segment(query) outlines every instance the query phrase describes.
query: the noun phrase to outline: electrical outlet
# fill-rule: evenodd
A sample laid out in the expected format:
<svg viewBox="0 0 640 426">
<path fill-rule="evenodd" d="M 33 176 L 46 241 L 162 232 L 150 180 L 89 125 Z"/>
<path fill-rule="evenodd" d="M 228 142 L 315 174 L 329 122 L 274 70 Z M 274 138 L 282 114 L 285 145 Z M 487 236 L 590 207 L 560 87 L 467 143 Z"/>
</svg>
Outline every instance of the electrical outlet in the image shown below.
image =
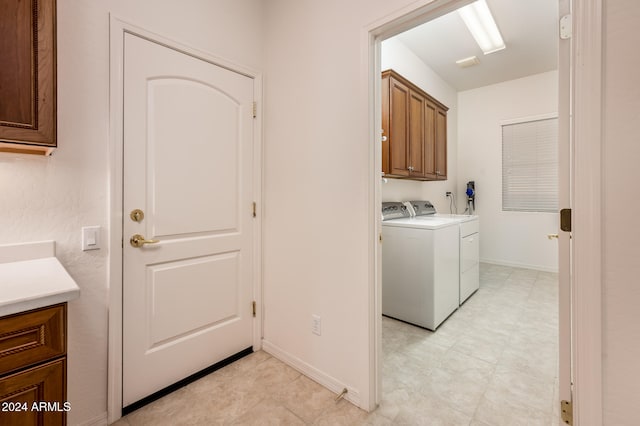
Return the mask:
<svg viewBox="0 0 640 426">
<path fill-rule="evenodd" d="M 452 196 L 450 195 L 453 194 L 449 191 L 446 192 L 446 197 Z"/>
<path fill-rule="evenodd" d="M 312 317 L 312 333 L 317 335 L 320 336 L 321 334 L 321 317 L 318 315 L 313 314 Z"/>
</svg>

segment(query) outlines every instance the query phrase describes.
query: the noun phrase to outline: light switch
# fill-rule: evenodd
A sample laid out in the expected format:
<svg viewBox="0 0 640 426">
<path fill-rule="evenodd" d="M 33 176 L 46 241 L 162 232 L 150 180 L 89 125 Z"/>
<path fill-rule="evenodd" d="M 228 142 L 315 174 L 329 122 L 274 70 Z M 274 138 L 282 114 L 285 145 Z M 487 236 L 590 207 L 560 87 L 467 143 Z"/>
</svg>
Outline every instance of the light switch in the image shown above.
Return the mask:
<svg viewBox="0 0 640 426">
<path fill-rule="evenodd" d="M 82 227 L 82 250 L 84 251 L 100 249 L 101 247 L 100 240 L 100 236 L 101 226 L 90 226 L 88 227 Z"/>
</svg>

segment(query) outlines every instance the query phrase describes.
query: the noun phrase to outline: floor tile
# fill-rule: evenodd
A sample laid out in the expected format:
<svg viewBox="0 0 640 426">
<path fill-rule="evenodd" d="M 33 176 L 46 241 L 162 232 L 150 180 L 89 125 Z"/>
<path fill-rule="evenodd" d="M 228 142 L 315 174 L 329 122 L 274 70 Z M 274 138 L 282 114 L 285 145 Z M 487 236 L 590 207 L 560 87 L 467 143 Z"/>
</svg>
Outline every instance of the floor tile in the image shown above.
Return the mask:
<svg viewBox="0 0 640 426">
<path fill-rule="evenodd" d="M 330 409 L 324 412 L 320 417 L 315 420 L 312 424 L 316 426 L 339 426 L 362 425 L 367 424 L 368 413 L 356 407 L 352 404 L 345 400 L 341 400 Z"/>
<path fill-rule="evenodd" d="M 555 379 L 550 379 L 531 376 L 516 370 L 506 371 L 498 368 L 492 379 L 485 393 L 485 398 L 494 401 L 501 401 L 506 405 L 515 407 L 521 409 L 530 408 L 541 412 L 550 414 Z"/>
<path fill-rule="evenodd" d="M 399 413 L 394 420 L 394 424 L 399 425 L 408 425 L 449 426 L 467 426 L 471 420 L 471 416 L 458 411 L 445 403 L 434 394 L 421 394 L 416 396 L 408 403 L 404 404 L 401 408 Z"/>
<path fill-rule="evenodd" d="M 270 398 L 267 398 L 239 417 L 229 424 L 236 426 L 240 425 L 271 426 L 287 425 L 296 426 L 304 426 L 306 423 L 285 407 Z"/>
<path fill-rule="evenodd" d="M 332 409 L 335 405 L 335 395 L 327 389 L 319 385 L 310 379 L 302 375 L 285 387 L 276 387 L 272 394 L 272 398 L 283 405 L 296 415 L 307 423 L 311 423 L 323 413 Z"/>
<path fill-rule="evenodd" d="M 495 265 L 480 264 L 481 288 L 434 332 L 385 317 L 382 318 L 382 400 L 376 412 L 367 413 L 345 400 L 335 402 L 333 393 L 265 352 L 258 351 L 126 416 L 115 426 L 172 425 L 386 425 L 517 426 L 558 425 L 559 417 L 557 365 L 558 333 L 557 274 Z"/>
</svg>

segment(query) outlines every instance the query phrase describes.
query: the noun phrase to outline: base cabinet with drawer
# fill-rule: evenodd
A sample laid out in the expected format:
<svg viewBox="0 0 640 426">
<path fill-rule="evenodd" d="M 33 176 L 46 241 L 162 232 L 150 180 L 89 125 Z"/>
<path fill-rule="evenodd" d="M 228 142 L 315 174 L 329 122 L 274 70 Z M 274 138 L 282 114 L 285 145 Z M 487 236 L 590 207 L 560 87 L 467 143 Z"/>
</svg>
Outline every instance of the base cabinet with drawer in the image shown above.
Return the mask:
<svg viewBox="0 0 640 426">
<path fill-rule="evenodd" d="M 11 315 L 0 318 L 0 424 L 4 426 L 50 426 L 66 425 L 66 413 L 71 408 L 66 399 L 66 313 L 67 305 L 65 303 Z"/>
</svg>

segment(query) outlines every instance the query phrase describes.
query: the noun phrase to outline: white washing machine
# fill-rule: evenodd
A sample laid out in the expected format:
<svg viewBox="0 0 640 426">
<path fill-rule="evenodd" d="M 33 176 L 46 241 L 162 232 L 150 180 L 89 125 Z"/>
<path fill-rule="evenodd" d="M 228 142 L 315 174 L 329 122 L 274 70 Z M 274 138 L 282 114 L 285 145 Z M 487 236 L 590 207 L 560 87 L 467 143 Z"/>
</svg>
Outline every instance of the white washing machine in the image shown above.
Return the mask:
<svg viewBox="0 0 640 426">
<path fill-rule="evenodd" d="M 385 202 L 382 206 L 383 221 L 382 226 L 383 245 L 382 250 L 382 313 L 387 316 L 429 329 L 434 330 L 459 307 L 459 287 L 460 255 L 459 221 L 448 218 L 433 218 L 427 222 L 411 216 L 405 204 Z"/>
<path fill-rule="evenodd" d="M 473 215 L 437 214 L 432 204 L 428 201 L 411 201 L 404 204 L 411 206 L 410 213 L 414 215 L 418 219 L 425 221 L 447 219 L 455 221 L 459 224 L 460 254 L 459 277 L 459 303 L 460 305 L 479 289 L 479 216 Z"/>
</svg>

